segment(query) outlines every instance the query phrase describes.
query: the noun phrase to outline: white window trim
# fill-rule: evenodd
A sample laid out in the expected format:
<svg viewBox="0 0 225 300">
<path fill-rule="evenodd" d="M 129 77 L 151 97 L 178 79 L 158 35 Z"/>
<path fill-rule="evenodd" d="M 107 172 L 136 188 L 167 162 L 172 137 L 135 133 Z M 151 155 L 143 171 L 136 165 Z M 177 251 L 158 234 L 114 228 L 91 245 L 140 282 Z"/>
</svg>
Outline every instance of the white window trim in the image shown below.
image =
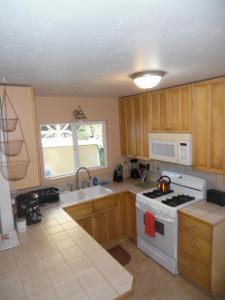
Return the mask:
<svg viewBox="0 0 225 300">
<path fill-rule="evenodd" d="M 108 161 L 107 132 L 107 125 L 106 121 L 80 121 L 78 122 L 71 122 L 67 123 L 65 122 L 59 123 L 55 123 L 41 124 L 40 127 L 40 131 L 42 126 L 52 125 L 63 124 L 71 124 L 72 128 L 72 136 L 74 152 L 74 173 L 63 174 L 55 176 L 45 176 L 45 174 L 44 173 L 44 178 L 50 180 L 56 178 L 71 176 L 73 176 L 78 168 L 81 167 L 79 159 L 79 151 L 77 150 L 78 144 L 77 136 L 77 132 L 76 128 L 79 126 L 93 124 L 102 124 L 103 143 L 104 155 L 104 159 L 105 163 L 101 166 L 91 167 L 87 168 L 90 170 L 96 170 L 108 168 Z M 45 164 L 43 152 L 42 141 L 41 135 L 40 134 L 42 152 L 43 160 L 42 160 L 44 165 L 43 172 L 45 169 Z"/>
</svg>

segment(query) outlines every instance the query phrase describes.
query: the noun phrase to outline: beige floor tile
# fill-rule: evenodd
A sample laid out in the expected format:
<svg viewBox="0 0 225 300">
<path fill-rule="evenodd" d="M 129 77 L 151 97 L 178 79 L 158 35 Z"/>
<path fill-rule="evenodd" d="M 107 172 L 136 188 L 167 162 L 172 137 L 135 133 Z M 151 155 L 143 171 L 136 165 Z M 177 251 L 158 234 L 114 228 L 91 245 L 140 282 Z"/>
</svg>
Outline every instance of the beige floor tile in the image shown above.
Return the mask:
<svg viewBox="0 0 225 300">
<path fill-rule="evenodd" d="M 74 241 L 73 242 L 72 238 L 70 238 L 60 241 L 55 241 L 56 247 L 60 250 L 64 250 L 74 247 L 76 245 Z"/>
<path fill-rule="evenodd" d="M 0 299 L 3 300 L 21 300 L 25 299 L 25 294 L 22 283 L 18 283 L 16 284 L 10 286 L 10 287 L 2 289 L 0 293 Z"/>
<path fill-rule="evenodd" d="M 30 295 L 39 291 L 50 287 L 50 282 L 46 274 L 42 274 L 37 276 L 28 277 L 25 279 L 23 279 L 24 288 L 26 295 Z"/>
<path fill-rule="evenodd" d="M 48 288 L 44 289 L 37 291 L 34 293 L 33 293 L 27 297 L 27 300 L 56 300 L 57 298 L 57 297 L 53 289 L 51 288 Z"/>
<path fill-rule="evenodd" d="M 65 259 L 70 262 L 76 259 L 84 256 L 84 253 L 83 252 L 79 247 L 75 246 L 74 247 L 66 250 L 63 250 L 62 253 Z"/>
<path fill-rule="evenodd" d="M 45 269 L 47 270 L 54 267 L 64 263 L 65 261 L 64 257 L 59 253 L 57 253 L 46 257 L 41 260 L 43 264 Z"/>
<path fill-rule="evenodd" d="M 85 257 L 80 257 L 82 258 L 79 258 L 75 260 L 70 263 L 70 266 L 75 275 L 77 275 L 82 272 L 87 271 L 89 269 L 93 268 L 94 266 L 89 259 Z"/>
</svg>

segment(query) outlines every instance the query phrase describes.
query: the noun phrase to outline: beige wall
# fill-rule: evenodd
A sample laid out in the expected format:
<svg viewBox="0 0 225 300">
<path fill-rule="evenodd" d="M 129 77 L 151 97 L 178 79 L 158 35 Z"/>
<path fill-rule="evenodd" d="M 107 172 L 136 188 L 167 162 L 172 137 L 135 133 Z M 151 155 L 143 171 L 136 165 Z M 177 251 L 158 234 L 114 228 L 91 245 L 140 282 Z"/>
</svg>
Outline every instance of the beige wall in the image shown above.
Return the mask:
<svg viewBox="0 0 225 300">
<path fill-rule="evenodd" d="M 107 121 L 107 136 L 108 158 L 109 167 L 106 169 L 100 169 L 92 172 L 92 175 L 97 175 L 103 178 L 107 174 L 112 173 L 116 163 L 121 159 L 120 152 L 119 118 L 118 107 L 118 102 L 116 98 L 98 97 L 100 98 L 68 97 L 35 97 L 37 121 L 38 128 L 39 130 L 41 124 L 71 122 L 73 121 L 72 112 L 80 104 L 89 121 Z M 43 173 L 43 163 L 42 150 L 40 146 L 41 165 L 42 181 L 42 185 L 55 185 L 60 186 L 72 182 L 73 177 L 60 178 L 56 179 L 45 179 Z M 40 134 L 39 136 L 39 145 L 40 143 Z"/>
</svg>

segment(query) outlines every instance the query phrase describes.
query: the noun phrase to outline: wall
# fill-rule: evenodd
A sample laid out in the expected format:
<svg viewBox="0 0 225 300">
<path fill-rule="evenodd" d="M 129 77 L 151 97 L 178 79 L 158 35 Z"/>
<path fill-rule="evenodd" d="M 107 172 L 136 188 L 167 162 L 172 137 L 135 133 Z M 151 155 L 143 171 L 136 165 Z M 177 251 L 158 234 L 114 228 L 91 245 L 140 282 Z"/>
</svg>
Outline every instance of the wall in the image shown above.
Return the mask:
<svg viewBox="0 0 225 300">
<path fill-rule="evenodd" d="M 98 175 L 100 179 L 110 179 L 115 166 L 121 158 L 120 153 L 119 121 L 118 106 L 118 102 L 116 98 L 98 97 L 99 98 L 92 97 L 88 98 L 80 97 L 35 97 L 37 124 L 39 129 L 41 124 L 52 123 L 56 123 L 73 122 L 72 112 L 79 104 L 85 113 L 89 121 L 107 121 L 107 133 L 108 161 L 109 165 L 107 169 L 102 169 L 91 172 L 94 175 Z M 42 181 L 42 185 L 47 186 L 53 186 L 66 187 L 68 183 L 72 183 L 75 179 L 72 177 L 64 177 L 53 179 L 45 179 L 43 175 L 43 163 L 42 150 L 40 146 L 41 165 Z M 39 136 L 39 144 L 40 142 L 40 134 Z"/>
</svg>

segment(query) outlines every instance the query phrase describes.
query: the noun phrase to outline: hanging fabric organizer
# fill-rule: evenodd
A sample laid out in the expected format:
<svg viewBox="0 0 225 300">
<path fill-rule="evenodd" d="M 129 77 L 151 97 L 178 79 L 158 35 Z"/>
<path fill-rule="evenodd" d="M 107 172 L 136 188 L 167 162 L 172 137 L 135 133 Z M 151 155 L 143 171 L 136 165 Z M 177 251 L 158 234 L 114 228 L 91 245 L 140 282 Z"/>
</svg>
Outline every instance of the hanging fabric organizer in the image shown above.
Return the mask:
<svg viewBox="0 0 225 300">
<path fill-rule="evenodd" d="M 12 102 L 7 92 L 7 87 L 5 86 L 2 100 L 0 97 L 0 130 L 1 128 L 0 137 L 0 171 L 4 178 L 9 181 L 17 181 L 22 179 L 26 176 L 30 160 L 25 138 L 19 118 L 15 110 Z M 15 134 L 20 137 L 15 139 L 15 138 Z M 12 137 L 10 140 L 10 135 Z"/>
</svg>

